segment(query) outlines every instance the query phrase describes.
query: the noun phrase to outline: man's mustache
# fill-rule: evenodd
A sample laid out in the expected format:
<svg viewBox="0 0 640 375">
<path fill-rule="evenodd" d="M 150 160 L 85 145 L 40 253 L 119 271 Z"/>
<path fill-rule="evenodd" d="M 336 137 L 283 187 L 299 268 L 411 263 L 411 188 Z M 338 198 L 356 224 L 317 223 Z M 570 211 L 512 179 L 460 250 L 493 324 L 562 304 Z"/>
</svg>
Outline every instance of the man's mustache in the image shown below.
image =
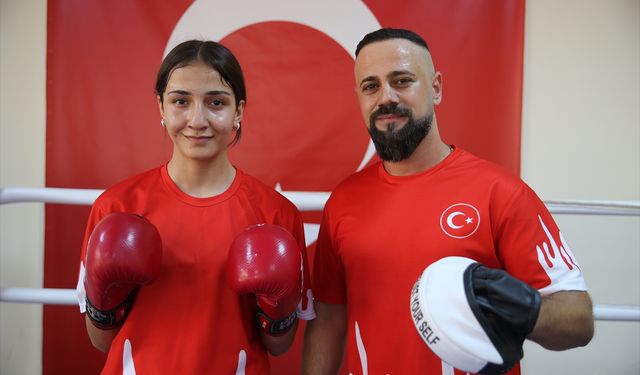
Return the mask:
<svg viewBox="0 0 640 375">
<path fill-rule="evenodd" d="M 375 111 L 370 115 L 370 123 L 372 126 L 378 116 L 394 114 L 395 115 L 410 117 L 412 116 L 411 110 L 407 108 L 400 106 L 396 104 L 389 104 L 387 105 L 381 106 Z"/>
</svg>

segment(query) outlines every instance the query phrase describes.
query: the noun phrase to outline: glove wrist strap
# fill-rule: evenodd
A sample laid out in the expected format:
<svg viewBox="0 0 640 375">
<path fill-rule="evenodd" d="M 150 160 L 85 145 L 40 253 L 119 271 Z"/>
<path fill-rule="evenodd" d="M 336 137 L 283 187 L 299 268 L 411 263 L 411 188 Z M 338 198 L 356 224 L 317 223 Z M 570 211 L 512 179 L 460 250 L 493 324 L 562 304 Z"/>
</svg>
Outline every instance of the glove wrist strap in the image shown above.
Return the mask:
<svg viewBox="0 0 640 375">
<path fill-rule="evenodd" d="M 133 304 L 137 292 L 137 288 L 130 293 L 124 301 L 112 309 L 108 310 L 100 310 L 91 302 L 88 296 L 86 298 L 86 313 L 93 325 L 102 330 L 110 330 L 122 324 L 126 318 Z"/>
<path fill-rule="evenodd" d="M 298 318 L 296 310 L 288 316 L 282 319 L 278 320 L 271 319 L 259 306 L 256 315 L 256 320 L 258 325 L 263 331 L 265 333 L 271 336 L 281 336 L 288 332 L 294 325 Z"/>
</svg>

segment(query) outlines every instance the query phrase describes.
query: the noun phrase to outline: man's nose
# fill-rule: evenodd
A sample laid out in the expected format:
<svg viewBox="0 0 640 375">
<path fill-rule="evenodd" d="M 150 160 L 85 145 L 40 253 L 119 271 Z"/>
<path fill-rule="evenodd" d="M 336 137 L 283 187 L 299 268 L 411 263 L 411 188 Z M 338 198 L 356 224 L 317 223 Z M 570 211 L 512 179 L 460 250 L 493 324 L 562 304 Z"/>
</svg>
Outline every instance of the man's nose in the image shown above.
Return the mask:
<svg viewBox="0 0 640 375">
<path fill-rule="evenodd" d="M 397 104 L 399 101 L 399 97 L 395 89 L 389 84 L 385 84 L 381 86 L 380 95 L 378 102 L 378 106 L 382 106 L 390 104 Z"/>
</svg>

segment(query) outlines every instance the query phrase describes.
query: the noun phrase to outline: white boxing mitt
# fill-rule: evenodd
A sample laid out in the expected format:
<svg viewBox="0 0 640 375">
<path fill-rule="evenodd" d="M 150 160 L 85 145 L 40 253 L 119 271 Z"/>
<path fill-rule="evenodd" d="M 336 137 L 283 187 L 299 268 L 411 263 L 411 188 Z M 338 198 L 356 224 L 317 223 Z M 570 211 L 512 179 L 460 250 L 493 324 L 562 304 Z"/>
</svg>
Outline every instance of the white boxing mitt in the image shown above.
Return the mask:
<svg viewBox="0 0 640 375">
<path fill-rule="evenodd" d="M 471 259 L 462 257 L 445 257 L 427 267 L 412 289 L 410 304 L 413 321 L 418 332 L 426 344 L 437 356 L 457 369 L 473 373 L 486 374 L 501 374 L 512 368 L 523 356 L 522 346 L 525 338 L 533 330 L 540 308 L 540 295 L 536 290 L 525 283 L 511 276 L 503 270 L 488 268 Z"/>
</svg>

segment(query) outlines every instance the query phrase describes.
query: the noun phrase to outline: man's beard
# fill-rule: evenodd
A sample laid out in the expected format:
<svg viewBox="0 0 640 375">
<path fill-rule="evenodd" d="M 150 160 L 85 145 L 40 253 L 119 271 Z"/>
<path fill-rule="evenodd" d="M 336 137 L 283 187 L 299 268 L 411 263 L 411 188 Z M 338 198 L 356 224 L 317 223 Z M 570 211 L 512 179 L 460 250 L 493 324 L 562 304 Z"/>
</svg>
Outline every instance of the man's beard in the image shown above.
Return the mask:
<svg viewBox="0 0 640 375">
<path fill-rule="evenodd" d="M 425 117 L 417 119 L 414 118 L 412 113 L 409 109 L 392 105 L 387 105 L 373 112 L 370 117 L 368 130 L 377 152 L 380 158 L 385 161 L 398 162 L 407 159 L 415 150 L 420 143 L 427 135 L 430 131 L 433 119 L 433 112 L 428 113 Z M 395 114 L 408 117 L 405 125 L 399 129 L 395 130 L 396 124 L 391 122 L 386 131 L 379 130 L 375 125 L 375 121 L 378 116 L 387 114 Z"/>
</svg>

